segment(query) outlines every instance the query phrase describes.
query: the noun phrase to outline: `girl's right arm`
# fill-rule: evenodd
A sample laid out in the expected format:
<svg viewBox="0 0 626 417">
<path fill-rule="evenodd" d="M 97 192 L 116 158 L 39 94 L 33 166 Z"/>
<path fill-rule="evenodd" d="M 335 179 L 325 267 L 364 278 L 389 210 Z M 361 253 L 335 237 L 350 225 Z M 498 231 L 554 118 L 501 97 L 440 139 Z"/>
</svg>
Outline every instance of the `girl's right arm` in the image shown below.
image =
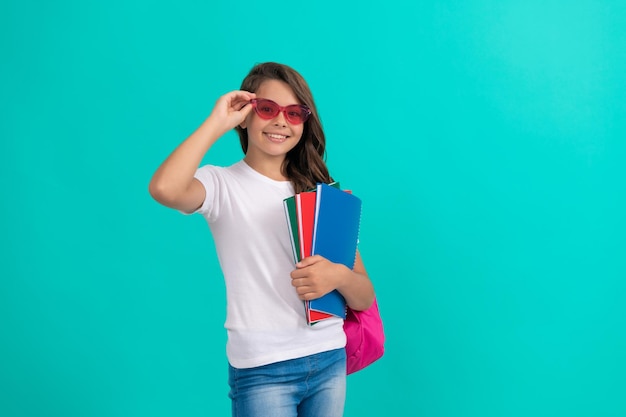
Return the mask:
<svg viewBox="0 0 626 417">
<path fill-rule="evenodd" d="M 193 212 L 201 206 L 205 199 L 205 190 L 202 184 L 193 177 L 205 154 L 221 136 L 243 122 L 252 109 L 249 101 L 256 97 L 254 93 L 243 91 L 233 91 L 220 97 L 209 117 L 201 124 L 199 128 L 174 150 L 155 172 L 149 184 L 149 192 L 155 200 L 164 205 L 185 212 Z"/>
</svg>

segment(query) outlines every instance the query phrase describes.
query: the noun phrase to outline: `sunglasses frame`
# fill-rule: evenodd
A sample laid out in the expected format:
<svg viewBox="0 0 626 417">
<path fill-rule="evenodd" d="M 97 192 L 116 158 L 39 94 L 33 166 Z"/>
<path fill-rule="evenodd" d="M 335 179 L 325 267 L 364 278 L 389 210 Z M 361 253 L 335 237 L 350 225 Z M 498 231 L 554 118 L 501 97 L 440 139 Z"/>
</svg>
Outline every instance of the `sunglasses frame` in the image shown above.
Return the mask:
<svg viewBox="0 0 626 417">
<path fill-rule="evenodd" d="M 272 100 L 261 98 L 249 100 L 254 109 L 257 115 L 261 118 L 265 120 L 271 120 L 278 116 L 282 112 L 289 123 L 294 124 L 298 124 L 305 123 L 308 119 L 312 113 L 310 109 L 307 106 L 299 104 L 294 104 L 286 106 L 281 106 L 277 103 Z M 278 112 L 272 117 L 267 118 L 259 113 L 257 106 L 259 102 L 268 102 L 277 108 L 278 108 Z M 303 121 L 293 121 L 287 110 L 294 107 L 298 107 L 297 108 L 303 111 Z"/>
</svg>

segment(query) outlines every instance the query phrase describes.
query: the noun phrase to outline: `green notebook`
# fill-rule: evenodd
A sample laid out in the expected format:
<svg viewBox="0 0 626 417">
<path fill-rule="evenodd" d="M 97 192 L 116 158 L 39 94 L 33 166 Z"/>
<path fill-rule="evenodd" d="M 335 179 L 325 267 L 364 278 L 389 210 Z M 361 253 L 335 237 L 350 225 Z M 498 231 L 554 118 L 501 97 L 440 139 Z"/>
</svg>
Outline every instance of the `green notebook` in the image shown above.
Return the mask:
<svg viewBox="0 0 626 417">
<path fill-rule="evenodd" d="M 298 263 L 301 259 L 299 239 L 298 230 L 298 226 L 296 209 L 295 196 L 293 196 L 283 200 L 283 204 L 285 209 L 286 218 L 289 226 L 291 243 L 294 259 L 294 263 Z"/>
</svg>

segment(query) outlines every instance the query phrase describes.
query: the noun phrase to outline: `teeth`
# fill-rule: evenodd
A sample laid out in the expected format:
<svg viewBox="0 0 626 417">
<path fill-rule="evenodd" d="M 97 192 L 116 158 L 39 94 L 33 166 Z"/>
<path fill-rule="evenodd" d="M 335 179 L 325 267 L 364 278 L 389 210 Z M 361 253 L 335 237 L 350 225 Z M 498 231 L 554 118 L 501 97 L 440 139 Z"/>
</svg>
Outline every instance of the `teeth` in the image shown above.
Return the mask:
<svg viewBox="0 0 626 417">
<path fill-rule="evenodd" d="M 284 135 L 272 134 L 267 134 L 267 136 L 273 139 L 285 139 L 288 137 Z"/>
</svg>

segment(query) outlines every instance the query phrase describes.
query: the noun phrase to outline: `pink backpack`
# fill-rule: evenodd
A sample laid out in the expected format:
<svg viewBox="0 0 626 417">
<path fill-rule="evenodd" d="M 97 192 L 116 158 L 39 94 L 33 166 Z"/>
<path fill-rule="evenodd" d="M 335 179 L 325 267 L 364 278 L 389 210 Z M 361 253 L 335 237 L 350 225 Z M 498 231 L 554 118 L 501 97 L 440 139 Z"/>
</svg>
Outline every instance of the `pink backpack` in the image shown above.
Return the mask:
<svg viewBox="0 0 626 417">
<path fill-rule="evenodd" d="M 356 372 L 366 367 L 383 356 L 385 338 L 382 320 L 379 311 L 376 298 L 369 309 L 362 311 L 356 311 L 348 308 L 346 318 L 344 322 L 344 329 L 347 339 L 346 349 L 347 361 L 347 375 Z"/>
</svg>

